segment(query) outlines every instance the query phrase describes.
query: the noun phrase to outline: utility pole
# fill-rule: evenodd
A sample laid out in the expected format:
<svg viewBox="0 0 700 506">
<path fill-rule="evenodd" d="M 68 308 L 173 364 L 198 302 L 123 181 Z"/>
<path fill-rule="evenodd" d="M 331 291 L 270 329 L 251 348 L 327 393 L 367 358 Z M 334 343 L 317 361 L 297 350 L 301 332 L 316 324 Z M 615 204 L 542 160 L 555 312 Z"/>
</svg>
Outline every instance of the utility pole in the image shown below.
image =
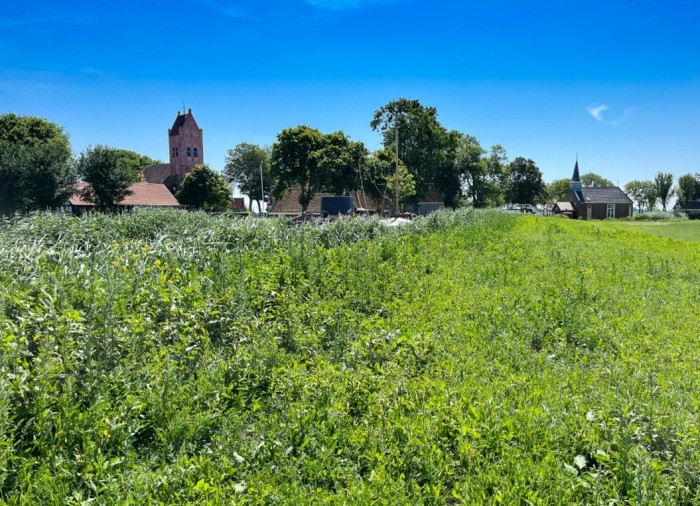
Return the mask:
<svg viewBox="0 0 700 506">
<path fill-rule="evenodd" d="M 261 189 L 261 200 L 259 206 L 259 212 L 261 218 L 263 215 L 262 207 L 264 200 L 264 191 L 263 170 L 263 164 L 261 161 L 260 168 Z"/>
<path fill-rule="evenodd" d="M 395 117 L 395 136 L 396 158 L 395 183 L 395 214 L 398 218 L 399 210 L 399 141 L 398 118 L 398 113 Z"/>
</svg>

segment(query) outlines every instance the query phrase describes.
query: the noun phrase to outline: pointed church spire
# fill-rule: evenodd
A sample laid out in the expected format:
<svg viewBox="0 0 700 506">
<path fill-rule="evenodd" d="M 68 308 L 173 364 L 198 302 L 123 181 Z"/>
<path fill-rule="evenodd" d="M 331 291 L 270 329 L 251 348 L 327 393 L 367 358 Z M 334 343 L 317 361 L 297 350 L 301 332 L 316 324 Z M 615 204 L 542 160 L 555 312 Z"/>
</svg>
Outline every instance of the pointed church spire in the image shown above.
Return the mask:
<svg viewBox="0 0 700 506">
<path fill-rule="evenodd" d="M 579 173 L 578 160 L 576 160 L 574 170 L 570 184 L 570 190 L 576 194 L 579 201 L 583 201 L 582 189 L 582 185 Z"/>
<path fill-rule="evenodd" d="M 576 182 L 581 182 L 579 173 L 578 160 L 576 160 L 576 161 L 573 174 L 572 179 L 571 181 Z"/>
</svg>

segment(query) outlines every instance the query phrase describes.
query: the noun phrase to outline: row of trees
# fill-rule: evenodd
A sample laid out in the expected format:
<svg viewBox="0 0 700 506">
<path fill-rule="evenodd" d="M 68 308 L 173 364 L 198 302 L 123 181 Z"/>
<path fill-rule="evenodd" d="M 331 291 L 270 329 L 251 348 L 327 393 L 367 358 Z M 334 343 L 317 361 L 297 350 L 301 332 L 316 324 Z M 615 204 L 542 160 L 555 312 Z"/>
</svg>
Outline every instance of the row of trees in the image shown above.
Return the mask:
<svg viewBox="0 0 700 506">
<path fill-rule="evenodd" d="M 285 129 L 277 135 L 277 141 L 269 149 L 245 142 L 228 151 L 223 175 L 244 194 L 260 205 L 260 199 L 278 198 L 293 185 L 300 189 L 299 205 L 305 210 L 314 194 L 320 192 L 339 194 L 347 191 L 362 190 L 376 199 L 391 205 L 395 202 L 407 203 L 423 200 L 433 192 L 438 192 L 446 205 L 453 207 L 468 204 L 479 208 L 506 202 L 535 203 L 540 201 L 545 192 L 541 171 L 532 160 L 520 157 L 509 162 L 505 149 L 497 144 L 488 151 L 483 149 L 475 137 L 461 132 L 448 130 L 439 123 L 436 108 L 423 106 L 419 101 L 402 98 L 388 103 L 376 111 L 370 123 L 371 128 L 382 135 L 383 147 L 371 154 L 361 142 L 353 141 L 341 131 L 325 134 L 306 125 Z"/>
<path fill-rule="evenodd" d="M 657 202 L 661 204 L 663 211 L 667 211 L 667 205 L 673 196 L 677 196 L 679 201 L 686 210 L 690 201 L 700 199 L 700 182 L 698 179 L 698 175 L 688 174 L 679 177 L 677 186 L 674 187 L 674 176 L 670 173 L 658 172 L 653 181 L 651 180 L 637 180 L 631 181 L 625 185 L 625 191 L 632 200 L 636 202 L 640 211 L 649 210 L 653 210 L 656 206 Z"/>
<path fill-rule="evenodd" d="M 78 180 L 89 183 L 80 189 L 81 197 L 101 210 L 113 210 L 130 192 L 129 188 L 132 183 L 142 181 L 142 168 L 147 165 L 154 165 L 160 162 L 134 152 L 100 145 L 88 148 L 74 160 L 67 134 L 58 126 L 42 118 L 18 116 L 14 114 L 0 115 L 0 216 L 59 207 L 76 191 Z M 205 166 L 197 168 L 183 180 L 176 197 L 183 205 L 221 211 L 229 206 L 231 199 L 231 188 L 223 177 Z"/>
<path fill-rule="evenodd" d="M 547 185 L 543 183 L 541 171 L 531 159 L 520 157 L 510 160 L 503 146 L 495 145 L 486 151 L 472 135 L 444 128 L 437 119 L 437 109 L 404 98 L 388 103 L 374 113 L 369 126 L 382 136 L 382 147 L 372 153 L 360 142 L 353 141 L 341 131 L 325 134 L 306 125 L 285 129 L 277 135 L 276 142 L 269 148 L 243 142 L 227 153 L 223 177 L 204 165 L 186 177 L 176 195 L 181 204 L 213 210 L 226 209 L 231 197 L 227 183 L 233 183 L 261 209 L 261 199 L 278 198 L 292 186 L 298 186 L 300 207 L 305 210 L 316 192 L 337 194 L 360 190 L 391 207 L 421 201 L 436 195 L 450 207 L 469 205 L 476 207 L 496 206 L 505 202 L 537 204 L 563 200 L 569 188 L 569 179 L 558 179 Z M 133 152 L 101 146 L 90 147 L 73 160 L 67 134 L 59 127 L 43 119 L 7 114 L 0 116 L 0 214 L 58 207 L 74 192 L 77 179 L 89 183 L 81 196 L 103 210 L 113 209 L 129 192 L 129 185 L 142 179 L 142 166 L 159 162 Z M 659 200 L 664 210 L 675 193 L 685 203 L 700 197 L 698 178 L 690 173 L 681 177 L 675 189 L 672 174 L 659 172 L 654 181 L 631 181 L 624 188 L 641 209 L 652 209 Z M 583 186 L 611 186 L 612 182 L 594 172 L 581 176 Z"/>
</svg>

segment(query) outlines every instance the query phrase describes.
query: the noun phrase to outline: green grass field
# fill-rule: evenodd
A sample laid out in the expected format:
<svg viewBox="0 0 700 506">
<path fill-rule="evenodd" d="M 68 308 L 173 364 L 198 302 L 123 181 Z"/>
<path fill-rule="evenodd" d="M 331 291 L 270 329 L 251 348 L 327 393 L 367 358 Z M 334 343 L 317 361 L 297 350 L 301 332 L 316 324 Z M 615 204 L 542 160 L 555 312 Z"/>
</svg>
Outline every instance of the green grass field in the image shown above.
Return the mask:
<svg viewBox="0 0 700 506">
<path fill-rule="evenodd" d="M 650 221 L 646 222 L 642 221 L 623 223 L 626 225 L 645 232 L 663 237 L 696 242 L 700 242 L 700 221 L 696 220 L 672 220 L 668 221 L 660 221 L 654 222 Z"/>
<path fill-rule="evenodd" d="M 634 224 L 593 223 L 471 211 L 438 213 L 409 226 L 389 229 L 375 222 L 358 221 L 293 228 L 281 221 L 239 220 L 192 213 L 148 211 L 119 217 L 38 215 L 2 226 L 0 239 L 0 500 L 10 504 L 696 504 L 700 501 L 700 372 L 699 367 L 700 255 L 696 243 L 662 240 Z"/>
</svg>

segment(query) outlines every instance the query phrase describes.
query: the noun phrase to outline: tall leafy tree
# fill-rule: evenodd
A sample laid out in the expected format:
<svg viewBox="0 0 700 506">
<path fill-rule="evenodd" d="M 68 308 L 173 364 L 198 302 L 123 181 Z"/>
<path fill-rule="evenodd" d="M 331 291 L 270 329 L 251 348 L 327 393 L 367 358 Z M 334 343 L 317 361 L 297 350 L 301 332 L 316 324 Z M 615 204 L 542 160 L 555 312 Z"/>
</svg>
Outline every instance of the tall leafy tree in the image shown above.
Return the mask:
<svg viewBox="0 0 700 506">
<path fill-rule="evenodd" d="M 324 185 L 324 176 L 318 168 L 318 156 L 314 154 L 325 146 L 325 136 L 319 131 L 303 124 L 297 127 L 285 129 L 277 135 L 277 140 L 272 148 L 272 159 L 271 171 L 276 183 L 273 192 L 277 199 L 291 186 L 298 185 L 300 190 L 299 201 L 303 212 L 305 212 L 315 193 L 320 192 Z"/>
<path fill-rule="evenodd" d="M 648 211 L 650 211 L 655 208 L 658 197 L 657 190 L 654 182 L 649 180 L 642 181 L 642 190 L 644 202 Z"/>
<path fill-rule="evenodd" d="M 491 184 L 491 199 L 489 204 L 495 206 L 503 204 L 506 199 L 506 195 L 507 179 L 509 163 L 507 152 L 503 146 L 497 144 L 492 146 L 485 160 L 487 169 L 487 174 Z"/>
<path fill-rule="evenodd" d="M 272 148 L 271 171 L 275 184 L 273 192 L 276 197 L 280 197 L 289 187 L 296 185 L 300 190 L 299 202 L 304 213 L 313 197 L 317 192 L 339 193 L 357 188 L 360 168 L 368 152 L 362 143 L 351 141 L 342 131 L 325 135 L 316 129 L 304 125 L 286 129 L 278 134 L 277 141 Z"/>
<path fill-rule="evenodd" d="M 60 127 L 42 118 L 6 114 L 0 116 L 0 215 L 23 211 L 52 208 L 61 205 L 72 192 L 75 181 L 75 173 L 71 158 L 71 152 L 68 137 Z"/>
<path fill-rule="evenodd" d="M 463 192 L 474 207 L 486 207 L 492 189 L 488 174 L 488 167 L 484 156 L 485 152 L 476 138 L 470 135 L 457 132 L 457 147 L 454 159 L 457 171 L 460 176 L 464 188 Z"/>
<path fill-rule="evenodd" d="M 142 180 L 140 166 L 134 162 L 130 155 L 124 156 L 124 151 L 100 145 L 88 148 L 81 154 L 77 162 L 78 175 L 88 185 L 81 190 L 82 198 L 93 203 L 97 209 L 104 211 L 114 210 L 125 197 L 131 194 L 129 187 L 132 183 Z"/>
<path fill-rule="evenodd" d="M 185 176 L 175 196 L 180 204 L 198 209 L 202 209 L 206 211 L 224 211 L 230 207 L 231 203 L 231 187 L 223 176 L 209 168 L 207 165 L 196 165 L 192 171 Z"/>
<path fill-rule="evenodd" d="M 363 143 L 351 141 L 341 130 L 324 136 L 324 146 L 312 154 L 321 175 L 321 187 L 323 191 L 335 194 L 339 194 L 356 189 L 358 184 L 360 166 L 364 163 L 368 153 Z"/>
<path fill-rule="evenodd" d="M 517 157 L 509 164 L 506 179 L 506 192 L 507 200 L 512 203 L 533 204 L 540 202 L 545 194 L 545 185 L 542 178 L 542 174 L 540 170 L 532 160 L 521 157 Z"/>
<path fill-rule="evenodd" d="M 643 210 L 645 202 L 645 195 L 643 182 L 638 180 L 632 180 L 624 185 L 624 191 L 633 201 L 637 203 L 637 206 L 640 211 L 644 211 Z"/>
<path fill-rule="evenodd" d="M 698 195 L 697 189 L 700 181 L 698 179 L 697 175 L 689 173 L 679 177 L 677 188 L 677 195 L 679 200 L 682 204 L 683 208 L 687 210 L 690 202 L 691 201 L 696 199 Z"/>
<path fill-rule="evenodd" d="M 612 181 L 601 176 L 595 173 L 587 173 L 580 176 L 581 182 L 583 186 L 588 187 L 596 186 L 599 187 L 607 187 L 614 186 Z"/>
<path fill-rule="evenodd" d="M 162 163 L 161 161 L 153 159 L 149 157 L 130 150 L 120 149 L 114 149 L 119 163 L 124 164 L 124 169 L 133 173 L 141 172 L 144 167 L 150 165 L 158 165 Z"/>
<path fill-rule="evenodd" d="M 395 208 L 396 186 L 397 172 L 396 153 L 390 149 L 382 148 L 371 155 L 360 168 L 361 176 L 361 186 L 365 192 L 380 202 L 382 209 L 389 207 L 396 213 L 400 210 Z M 398 165 L 398 199 L 400 204 L 415 194 L 415 180 L 400 159 Z"/>
<path fill-rule="evenodd" d="M 570 180 L 565 178 L 561 178 L 553 181 L 546 185 L 546 195 L 549 202 L 559 202 L 565 200 L 570 188 Z"/>
<path fill-rule="evenodd" d="M 398 130 L 398 147 L 399 157 L 416 180 L 416 198 L 423 198 L 432 187 L 442 192 L 448 205 L 454 205 L 460 192 L 460 181 L 453 157 L 456 150 L 454 140 L 437 120 L 437 109 L 424 106 L 418 101 L 401 98 L 383 106 L 376 111 L 370 124 L 372 129 L 382 133 L 384 148 L 396 150 L 396 134 Z"/>
<path fill-rule="evenodd" d="M 270 150 L 254 144 L 240 143 L 233 149 L 229 150 L 223 172 L 224 177 L 231 183 L 235 184 L 242 194 L 247 195 L 251 202 L 257 202 L 258 209 L 261 209 L 261 199 L 267 200 L 271 194 L 273 183 L 270 170 Z"/>
<path fill-rule="evenodd" d="M 624 187 L 625 193 L 627 193 L 630 198 L 637 203 L 638 208 L 642 213 L 645 209 L 650 211 L 655 205 L 657 197 L 656 192 L 656 188 L 654 182 L 647 180 L 634 180 L 627 183 Z"/>
<path fill-rule="evenodd" d="M 667 204 L 670 199 L 675 193 L 673 186 L 674 179 L 672 174 L 659 171 L 655 177 L 654 183 L 655 185 L 656 193 L 661 204 L 663 211 L 666 211 Z"/>
</svg>

